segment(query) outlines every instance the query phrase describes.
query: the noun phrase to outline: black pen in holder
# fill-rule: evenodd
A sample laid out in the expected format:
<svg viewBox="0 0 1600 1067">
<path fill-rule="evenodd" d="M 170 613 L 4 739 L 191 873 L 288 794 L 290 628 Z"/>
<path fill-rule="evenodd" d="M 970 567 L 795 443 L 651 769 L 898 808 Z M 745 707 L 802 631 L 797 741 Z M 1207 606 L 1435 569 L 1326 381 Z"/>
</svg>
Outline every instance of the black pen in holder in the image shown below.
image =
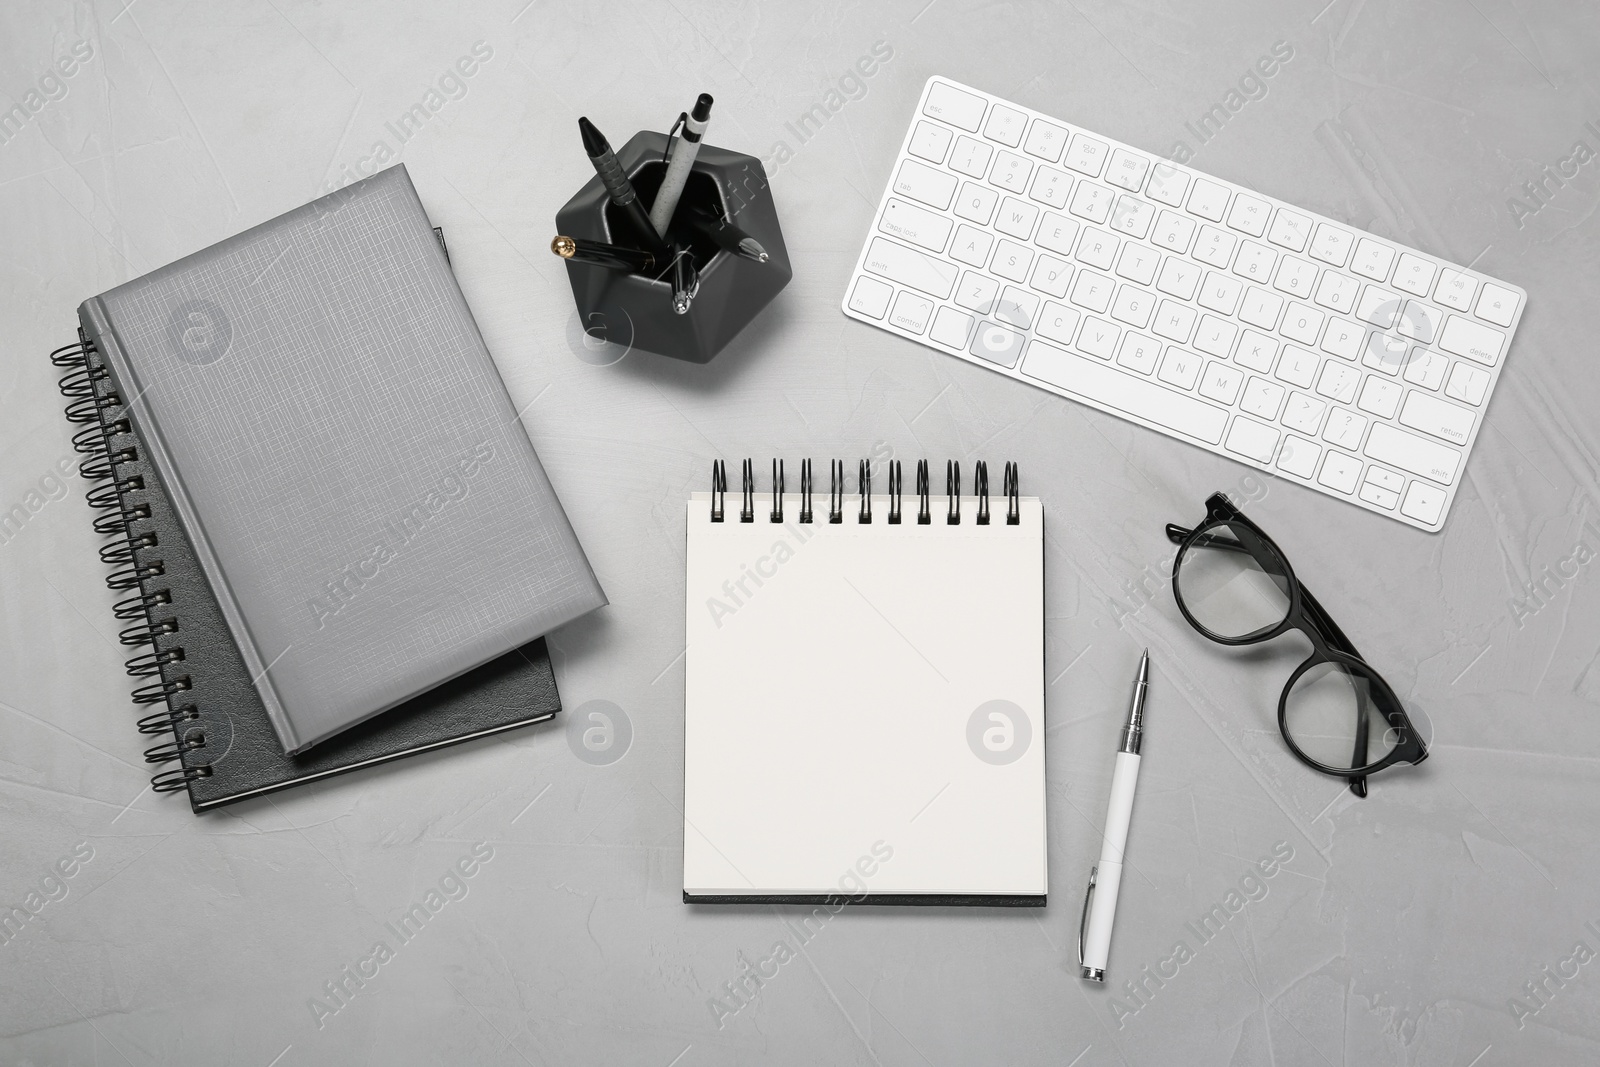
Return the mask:
<svg viewBox="0 0 1600 1067">
<path fill-rule="evenodd" d="M 686 249 L 698 273 L 698 288 L 687 313 L 675 313 L 670 264 L 658 264 L 653 277 L 570 260 L 565 265 L 584 331 L 598 339 L 690 362 L 707 363 L 789 283 L 792 272 L 765 170 L 755 157 L 702 144 L 666 237 L 669 244 Z M 625 217 L 613 206 L 598 176 L 590 180 L 556 215 L 556 229 L 559 234 L 629 246 L 639 245 Z M 641 130 L 615 154 L 647 209 L 665 174 L 666 135 Z M 734 223 L 767 251 L 767 261 L 761 262 L 731 253 L 687 223 L 697 208 Z"/>
</svg>

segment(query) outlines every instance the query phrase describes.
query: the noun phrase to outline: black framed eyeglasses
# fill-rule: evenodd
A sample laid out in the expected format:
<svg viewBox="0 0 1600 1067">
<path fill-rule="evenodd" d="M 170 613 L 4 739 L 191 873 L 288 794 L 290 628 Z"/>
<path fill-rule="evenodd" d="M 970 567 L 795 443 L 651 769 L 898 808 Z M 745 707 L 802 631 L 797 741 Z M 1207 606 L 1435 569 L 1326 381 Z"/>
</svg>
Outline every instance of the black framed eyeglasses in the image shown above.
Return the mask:
<svg viewBox="0 0 1600 1067">
<path fill-rule="evenodd" d="M 1193 529 L 1167 524 L 1167 537 L 1180 546 L 1173 562 L 1173 590 L 1181 613 L 1196 630 L 1213 641 L 1233 646 L 1263 643 L 1294 629 L 1312 642 L 1313 652 L 1291 675 L 1278 701 L 1278 722 L 1291 753 L 1318 772 L 1348 779 L 1353 793 L 1367 796 L 1366 776 L 1399 763 L 1418 764 L 1428 756 L 1427 748 L 1390 686 L 1362 656 L 1309 591 L 1300 583 L 1280 548 L 1220 491 L 1208 498 L 1206 519 Z"/>
</svg>

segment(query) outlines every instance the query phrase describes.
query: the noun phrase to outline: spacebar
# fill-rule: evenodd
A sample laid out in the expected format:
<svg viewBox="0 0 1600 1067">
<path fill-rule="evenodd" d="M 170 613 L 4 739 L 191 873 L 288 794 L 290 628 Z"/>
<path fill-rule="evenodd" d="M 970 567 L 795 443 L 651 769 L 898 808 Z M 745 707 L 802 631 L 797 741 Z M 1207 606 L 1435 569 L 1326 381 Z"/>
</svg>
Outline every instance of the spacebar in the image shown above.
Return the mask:
<svg viewBox="0 0 1600 1067">
<path fill-rule="evenodd" d="M 1021 369 L 1026 374 L 1097 405 L 1108 407 L 1213 445 L 1220 443 L 1228 416 L 1226 411 L 1134 376 L 1113 369 L 1097 361 L 1081 357 L 1036 340 L 1030 343 Z"/>
</svg>

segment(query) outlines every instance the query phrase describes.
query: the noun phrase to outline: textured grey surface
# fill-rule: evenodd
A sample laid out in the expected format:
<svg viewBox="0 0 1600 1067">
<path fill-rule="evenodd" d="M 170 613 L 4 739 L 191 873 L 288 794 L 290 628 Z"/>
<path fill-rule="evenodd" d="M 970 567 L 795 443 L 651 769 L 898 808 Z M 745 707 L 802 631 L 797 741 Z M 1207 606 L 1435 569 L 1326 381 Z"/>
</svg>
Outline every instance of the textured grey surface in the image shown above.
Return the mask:
<svg viewBox="0 0 1600 1067">
<path fill-rule="evenodd" d="M 0 946 L 0 1061 L 8 1063 L 731 1063 L 1584 1064 L 1600 1058 L 1600 721 L 1596 402 L 1591 336 L 1596 282 L 1597 14 L 1571 0 L 1146 4 L 645 5 L 603 15 L 575 5 L 177 4 L 13 4 L 0 19 L 0 100 L 37 103 L 0 142 L 0 306 L 7 329 L 0 379 L 0 764 L 0 900 L 39 910 Z M 551 637 L 569 721 L 196 818 L 175 798 L 150 795 L 81 480 L 56 474 L 72 450 L 45 352 L 70 339 L 78 301 L 297 205 L 378 156 L 406 161 L 534 442 L 613 603 Z M 1526 286 L 1530 303 L 1445 532 L 1427 536 L 845 320 L 838 301 L 914 99 L 935 71 L 1157 152 L 1188 140 L 1196 166 Z M 804 933 L 794 912 L 690 909 L 680 903 L 683 505 L 717 457 L 770 456 L 1014 459 L 1048 511 L 1047 672 L 1052 904 L 1041 913 L 844 912 Z M 771 309 L 706 368 L 593 349 L 580 340 L 563 272 L 546 250 L 554 211 L 589 176 L 572 123 L 585 111 L 615 140 L 666 123 L 701 90 L 718 96 L 710 141 L 767 158 L 796 278 Z M 1162 580 L 1163 522 L 1192 520 L 1213 488 L 1232 490 L 1435 736 L 1428 764 L 1378 776 L 1364 802 L 1291 761 L 1276 736 L 1270 707 L 1300 648 L 1231 653 L 1187 631 Z M 1141 785 L 1108 989 L 1078 983 L 1072 946 L 1133 664 L 1146 643 L 1156 663 Z M 1205 145 L 1185 130 L 1281 39 L 1296 56 Z M 433 889 L 438 913 L 405 942 L 387 927 Z M 1242 907 L 1207 941 L 1189 928 L 1233 889 Z M 747 970 L 771 975 L 737 1012 L 725 987 Z M 826 697 L 827 665 L 795 662 L 792 677 Z M 441 78 L 480 41 L 493 53 L 468 77 Z M 92 54 L 59 81 L 51 67 L 81 39 Z M 879 40 L 893 51 L 866 79 L 848 76 Z M 1270 879 L 1245 878 L 1275 850 L 1293 856 Z M 1573 160 L 1534 202 L 1523 185 Z M 403 132 L 398 118 L 420 102 L 430 118 Z"/>
</svg>

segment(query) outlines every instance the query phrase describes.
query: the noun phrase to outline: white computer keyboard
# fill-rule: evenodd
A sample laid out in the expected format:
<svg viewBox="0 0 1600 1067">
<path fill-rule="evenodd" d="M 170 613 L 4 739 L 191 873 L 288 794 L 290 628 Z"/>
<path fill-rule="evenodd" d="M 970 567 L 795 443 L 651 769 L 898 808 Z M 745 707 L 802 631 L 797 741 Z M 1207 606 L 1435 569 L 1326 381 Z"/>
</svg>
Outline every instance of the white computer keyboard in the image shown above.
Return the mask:
<svg viewBox="0 0 1600 1067">
<path fill-rule="evenodd" d="M 1440 530 L 1525 303 L 1524 290 L 936 76 L 926 84 L 843 302 L 848 315 L 1420 528 Z"/>
</svg>

